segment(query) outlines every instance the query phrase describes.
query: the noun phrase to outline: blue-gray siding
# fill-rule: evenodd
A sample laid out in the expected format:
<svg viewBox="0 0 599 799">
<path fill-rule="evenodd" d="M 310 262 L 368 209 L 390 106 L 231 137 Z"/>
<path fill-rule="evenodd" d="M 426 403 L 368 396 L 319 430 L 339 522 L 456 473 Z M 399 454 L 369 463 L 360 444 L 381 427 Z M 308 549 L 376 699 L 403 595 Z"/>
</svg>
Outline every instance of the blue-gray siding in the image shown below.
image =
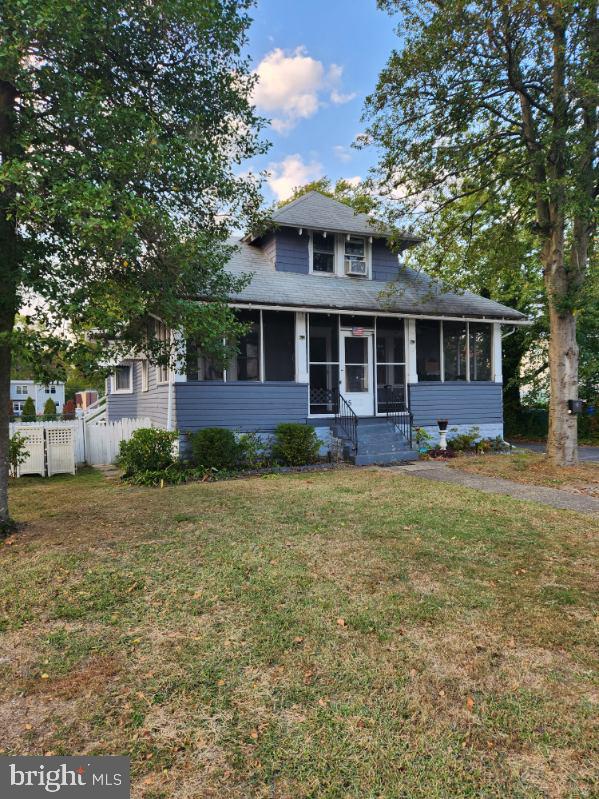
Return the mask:
<svg viewBox="0 0 599 799">
<path fill-rule="evenodd" d="M 503 422 L 502 399 L 502 385 L 498 383 L 464 383 L 454 382 L 436 383 L 430 382 L 409 385 L 411 410 L 414 416 L 414 424 L 423 426 L 434 425 L 438 419 L 449 419 L 449 425 L 468 424 L 472 425 L 498 423 Z"/>
<path fill-rule="evenodd" d="M 309 251 L 308 249 L 309 237 L 306 230 L 300 236 L 298 231 L 293 229 L 281 229 L 276 232 L 276 269 L 279 271 L 308 274 L 309 270 Z"/>
<path fill-rule="evenodd" d="M 154 425 L 160 427 L 166 427 L 168 402 L 168 385 L 157 383 L 157 370 L 155 366 L 150 365 L 149 369 L 148 392 L 141 392 L 141 361 L 126 361 L 122 363 L 132 365 L 133 373 L 133 394 L 107 394 L 107 411 L 108 421 L 116 421 L 122 418 L 149 417 Z"/>
<path fill-rule="evenodd" d="M 391 252 L 384 240 L 378 239 L 374 239 L 372 246 L 372 276 L 373 280 L 388 282 L 397 278 L 399 269 L 399 264 L 397 255 Z"/>
<path fill-rule="evenodd" d="M 213 382 L 190 381 L 175 384 L 177 413 L 176 426 L 181 431 L 192 431 L 202 428 L 215 426 L 244 431 L 270 432 L 281 422 L 305 422 L 308 410 L 308 386 L 304 384 L 277 382 L 258 383 L 248 382 Z"/>
</svg>

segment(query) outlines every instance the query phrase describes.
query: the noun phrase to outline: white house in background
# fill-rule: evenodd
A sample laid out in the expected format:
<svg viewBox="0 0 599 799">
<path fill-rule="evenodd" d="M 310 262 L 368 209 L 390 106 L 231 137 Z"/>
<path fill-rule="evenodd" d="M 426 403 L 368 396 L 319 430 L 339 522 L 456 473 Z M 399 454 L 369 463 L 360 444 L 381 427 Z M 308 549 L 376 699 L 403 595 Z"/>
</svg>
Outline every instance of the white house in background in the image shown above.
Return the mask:
<svg viewBox="0 0 599 799">
<path fill-rule="evenodd" d="M 27 398 L 31 396 L 34 401 L 37 415 L 43 414 L 46 401 L 49 397 L 55 402 L 57 413 L 61 413 L 65 400 L 65 384 L 56 382 L 45 385 L 29 379 L 23 379 L 19 380 L 11 380 L 10 389 L 10 401 L 12 402 L 13 410 L 15 416 L 20 416 Z"/>
</svg>

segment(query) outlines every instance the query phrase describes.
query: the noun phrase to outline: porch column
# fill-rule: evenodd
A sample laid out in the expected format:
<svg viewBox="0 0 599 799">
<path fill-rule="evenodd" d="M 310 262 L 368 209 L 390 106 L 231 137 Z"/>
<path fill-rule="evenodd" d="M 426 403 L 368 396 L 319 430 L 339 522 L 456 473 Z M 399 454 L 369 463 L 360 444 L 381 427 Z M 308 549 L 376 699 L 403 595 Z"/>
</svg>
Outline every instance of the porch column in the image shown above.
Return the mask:
<svg viewBox="0 0 599 799">
<path fill-rule="evenodd" d="M 407 319 L 407 360 L 406 379 L 408 384 L 414 383 L 418 383 L 416 352 L 416 319 Z"/>
<path fill-rule="evenodd" d="M 300 312 L 296 312 L 295 317 L 295 351 L 296 373 L 296 382 L 305 383 L 309 383 L 309 375 L 307 355 L 307 317 L 306 313 Z"/>
<path fill-rule="evenodd" d="M 502 342 L 501 323 L 493 323 L 493 355 L 492 359 L 493 369 L 493 373 L 492 378 L 494 382 L 501 383 L 503 382 L 502 373 Z"/>
</svg>

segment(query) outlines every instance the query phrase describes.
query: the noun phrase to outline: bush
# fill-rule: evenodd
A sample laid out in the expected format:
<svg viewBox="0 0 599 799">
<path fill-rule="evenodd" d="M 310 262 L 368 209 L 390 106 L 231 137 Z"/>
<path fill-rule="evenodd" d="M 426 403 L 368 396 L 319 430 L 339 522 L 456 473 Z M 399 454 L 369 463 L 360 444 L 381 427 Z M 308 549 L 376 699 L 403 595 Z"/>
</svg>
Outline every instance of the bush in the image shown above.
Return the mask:
<svg viewBox="0 0 599 799">
<path fill-rule="evenodd" d="M 130 440 L 121 442 L 118 463 L 124 470 L 126 478 L 145 471 L 162 471 L 176 462 L 173 453 L 173 444 L 177 437 L 177 433 L 155 428 L 143 428 L 135 431 Z"/>
<path fill-rule="evenodd" d="M 250 469 L 257 469 L 264 468 L 270 465 L 272 459 L 271 454 L 271 447 L 255 432 L 241 434 L 238 440 L 240 450 L 241 460 L 244 467 Z"/>
<path fill-rule="evenodd" d="M 17 432 L 13 436 L 9 438 L 9 467 L 11 476 L 16 478 L 18 469 L 29 457 L 29 453 L 27 450 L 26 437 Z"/>
<path fill-rule="evenodd" d="M 480 438 L 480 428 L 476 426 L 472 426 L 467 433 L 457 433 L 457 428 L 452 428 L 451 432 L 456 432 L 457 434 L 447 441 L 447 447 L 457 452 L 471 452 L 475 450 L 477 442 Z"/>
<path fill-rule="evenodd" d="M 306 424 L 292 423 L 283 423 L 278 425 L 275 431 L 275 442 L 273 448 L 273 457 L 284 465 L 297 466 L 313 463 L 317 461 L 321 442 L 317 437 L 315 430 L 312 426 Z"/>
<path fill-rule="evenodd" d="M 50 398 L 48 398 L 45 403 L 43 413 L 43 417 L 45 421 L 55 421 L 57 416 L 56 411 L 56 405 L 54 401 Z"/>
<path fill-rule="evenodd" d="M 198 430 L 191 437 L 192 458 L 195 465 L 211 469 L 234 469 L 238 467 L 242 457 L 242 449 L 233 432 L 227 429 L 214 427 Z"/>
<path fill-rule="evenodd" d="M 32 422 L 36 421 L 37 417 L 35 405 L 34 401 L 32 397 L 28 396 L 24 404 L 21 415 L 21 421 L 26 422 Z"/>
</svg>

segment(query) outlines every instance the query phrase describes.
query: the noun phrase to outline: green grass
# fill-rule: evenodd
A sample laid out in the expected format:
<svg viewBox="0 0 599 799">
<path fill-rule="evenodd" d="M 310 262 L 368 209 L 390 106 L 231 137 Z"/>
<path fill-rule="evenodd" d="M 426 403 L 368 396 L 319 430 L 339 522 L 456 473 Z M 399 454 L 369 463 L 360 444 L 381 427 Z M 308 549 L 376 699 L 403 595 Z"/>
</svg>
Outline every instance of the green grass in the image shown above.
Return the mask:
<svg viewBox="0 0 599 799">
<path fill-rule="evenodd" d="M 303 798 L 592 797 L 597 792 L 597 621 L 597 522 L 593 518 L 380 470 L 347 470 L 155 489 L 126 487 L 89 470 L 74 478 L 20 479 L 11 491 L 14 514 L 25 523 L 22 533 L 0 548 L 0 748 L 11 754 L 131 754 L 135 797 Z"/>
</svg>

